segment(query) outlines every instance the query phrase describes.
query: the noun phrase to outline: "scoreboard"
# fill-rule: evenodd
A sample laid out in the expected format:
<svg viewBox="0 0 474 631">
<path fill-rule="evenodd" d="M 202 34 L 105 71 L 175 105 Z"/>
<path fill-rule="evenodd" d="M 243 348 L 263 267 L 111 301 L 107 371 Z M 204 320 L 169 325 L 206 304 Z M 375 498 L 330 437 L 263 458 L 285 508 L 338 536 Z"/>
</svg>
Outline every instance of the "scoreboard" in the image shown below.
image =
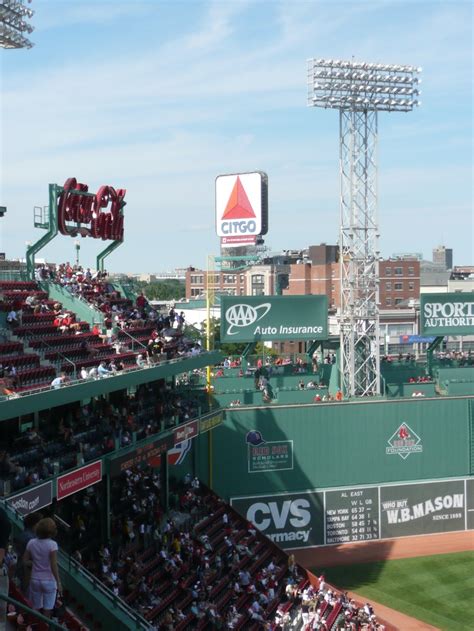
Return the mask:
<svg viewBox="0 0 474 631">
<path fill-rule="evenodd" d="M 337 491 L 327 491 L 325 509 L 325 529 L 327 545 L 371 540 L 379 538 L 378 505 L 378 490 L 376 486 L 366 488 L 348 489 Z"/>
<path fill-rule="evenodd" d="M 273 495 L 231 498 L 231 505 L 273 541 L 285 549 L 354 543 L 426 534 L 474 530 L 474 478 L 441 480 L 418 483 L 408 483 L 306 491 Z"/>
</svg>

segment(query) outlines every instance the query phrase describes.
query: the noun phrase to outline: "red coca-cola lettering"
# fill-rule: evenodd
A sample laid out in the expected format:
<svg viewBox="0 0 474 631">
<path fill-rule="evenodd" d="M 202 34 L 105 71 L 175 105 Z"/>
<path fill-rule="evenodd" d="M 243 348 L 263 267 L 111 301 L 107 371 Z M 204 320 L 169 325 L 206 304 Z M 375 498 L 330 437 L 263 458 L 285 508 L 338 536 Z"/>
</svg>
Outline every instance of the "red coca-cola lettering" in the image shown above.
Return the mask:
<svg viewBox="0 0 474 631">
<path fill-rule="evenodd" d="M 58 229 L 63 235 L 74 236 L 80 235 L 107 240 L 123 240 L 124 232 L 124 218 L 121 210 L 125 204 L 124 200 L 126 189 L 115 189 L 110 186 L 102 186 L 95 195 L 88 194 L 88 186 L 79 182 L 74 178 L 69 178 L 64 184 L 62 193 L 58 196 Z M 75 226 L 67 225 L 67 222 L 76 224 Z"/>
</svg>

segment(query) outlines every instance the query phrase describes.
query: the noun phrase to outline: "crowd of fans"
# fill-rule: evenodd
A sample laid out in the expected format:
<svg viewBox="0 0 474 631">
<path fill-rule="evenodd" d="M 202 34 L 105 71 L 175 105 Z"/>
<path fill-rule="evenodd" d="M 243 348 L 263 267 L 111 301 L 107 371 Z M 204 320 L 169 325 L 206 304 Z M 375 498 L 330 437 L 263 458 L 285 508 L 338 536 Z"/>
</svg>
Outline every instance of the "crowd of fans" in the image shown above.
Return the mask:
<svg viewBox="0 0 474 631">
<path fill-rule="evenodd" d="M 130 445 L 134 439 L 139 440 L 162 430 L 187 421 L 198 416 L 200 402 L 190 394 L 183 394 L 172 389 L 163 382 L 141 385 L 133 396 L 115 392 L 109 401 L 103 398 L 94 399 L 87 405 L 77 405 L 62 414 L 48 410 L 41 412 L 38 428 L 31 427 L 24 432 L 19 434 L 8 429 L 3 432 L 3 440 L 0 444 L 0 478 L 5 490 L 15 491 L 36 483 L 55 474 L 93 460 L 118 448 Z"/>
<path fill-rule="evenodd" d="M 100 537 L 100 507 L 103 503 L 101 485 L 96 485 L 60 504 L 57 509 L 71 528 L 64 542 L 76 560 L 101 580 L 109 589 L 162 631 L 192 628 L 205 628 L 207 623 L 216 629 L 263 629 L 281 631 L 337 628 L 355 631 L 361 629 L 382 630 L 370 605 L 359 606 L 345 594 L 339 593 L 326 583 L 323 575 L 316 581 L 317 587 L 312 586 L 292 555 L 288 557 L 262 536 L 253 525 L 237 515 L 227 504 L 202 487 L 198 479 L 188 474 L 181 482 L 171 481 L 168 513 L 163 510 L 161 478 L 155 469 L 128 469 L 112 482 L 112 502 L 113 510 L 111 539 L 104 544 Z"/>
<path fill-rule="evenodd" d="M 60 302 L 49 300 L 45 292 L 31 288 L 25 298 L 25 291 L 15 292 L 9 301 L 9 309 L 6 319 L 8 326 L 17 334 L 26 336 L 30 341 L 44 337 L 42 323 L 49 325 L 43 344 L 37 348 L 49 356 L 45 358 L 56 363 L 58 372 L 50 384 L 57 389 L 70 381 L 72 372 L 80 379 L 94 379 L 113 375 L 130 367 L 143 368 L 154 365 L 164 359 L 195 356 L 202 352 L 201 346 L 184 335 L 185 314 L 171 307 L 167 313 L 161 313 L 150 306 L 144 295 L 140 293 L 134 302 L 122 297 L 108 280 L 107 272 L 96 272 L 66 263 L 55 266 L 44 265 L 36 269 L 36 280 L 48 280 L 59 284 L 76 296 L 82 298 L 103 314 L 104 324 L 95 324 L 90 332 L 87 322 L 78 322 L 75 314 L 64 308 Z M 4 366 L 0 360 L 0 381 L 5 394 L 14 393 L 22 383 L 18 376 L 18 367 L 14 360 Z M 65 341 L 60 353 L 53 354 L 54 348 L 50 348 L 47 336 L 51 333 L 64 336 Z M 80 334 L 80 344 L 73 338 Z M 47 320 L 41 316 L 50 316 Z"/>
</svg>

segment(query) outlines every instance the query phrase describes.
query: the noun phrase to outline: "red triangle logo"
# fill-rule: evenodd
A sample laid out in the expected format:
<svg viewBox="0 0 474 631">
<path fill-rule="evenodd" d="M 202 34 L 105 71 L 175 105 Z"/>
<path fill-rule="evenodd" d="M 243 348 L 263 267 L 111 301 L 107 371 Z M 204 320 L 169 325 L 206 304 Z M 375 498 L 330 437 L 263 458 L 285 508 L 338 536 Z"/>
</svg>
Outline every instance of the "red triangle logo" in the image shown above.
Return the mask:
<svg viewBox="0 0 474 631">
<path fill-rule="evenodd" d="M 255 218 L 256 216 L 254 211 L 250 203 L 244 188 L 238 175 L 237 178 L 223 214 L 222 219 L 236 219 Z"/>
</svg>

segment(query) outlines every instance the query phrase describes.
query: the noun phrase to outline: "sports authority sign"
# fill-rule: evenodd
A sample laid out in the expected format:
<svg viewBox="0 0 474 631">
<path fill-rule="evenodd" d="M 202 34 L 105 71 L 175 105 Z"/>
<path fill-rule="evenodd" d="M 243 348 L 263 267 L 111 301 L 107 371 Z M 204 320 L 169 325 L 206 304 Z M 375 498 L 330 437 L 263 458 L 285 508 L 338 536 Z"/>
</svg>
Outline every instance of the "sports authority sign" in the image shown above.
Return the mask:
<svg viewBox="0 0 474 631">
<path fill-rule="evenodd" d="M 437 336 L 454 335 L 474 335 L 474 294 L 470 293 L 447 293 L 445 294 L 422 294 L 420 298 L 421 318 L 421 331 L 423 335 L 433 335 Z"/>
<path fill-rule="evenodd" d="M 255 244 L 257 235 L 267 234 L 268 228 L 268 179 L 266 174 L 261 172 L 217 176 L 215 184 L 216 206 L 216 231 L 221 240 L 222 245 L 226 247 L 234 247 Z"/>
<path fill-rule="evenodd" d="M 99 482 L 102 480 L 102 461 L 97 461 L 97 462 L 87 465 L 57 478 L 57 500 L 65 499 L 64 498 Z"/>
<path fill-rule="evenodd" d="M 281 296 L 243 297 L 221 296 L 221 342 L 243 342 L 287 340 L 308 340 L 327 339 L 328 333 L 328 302 L 326 296 Z"/>
</svg>

